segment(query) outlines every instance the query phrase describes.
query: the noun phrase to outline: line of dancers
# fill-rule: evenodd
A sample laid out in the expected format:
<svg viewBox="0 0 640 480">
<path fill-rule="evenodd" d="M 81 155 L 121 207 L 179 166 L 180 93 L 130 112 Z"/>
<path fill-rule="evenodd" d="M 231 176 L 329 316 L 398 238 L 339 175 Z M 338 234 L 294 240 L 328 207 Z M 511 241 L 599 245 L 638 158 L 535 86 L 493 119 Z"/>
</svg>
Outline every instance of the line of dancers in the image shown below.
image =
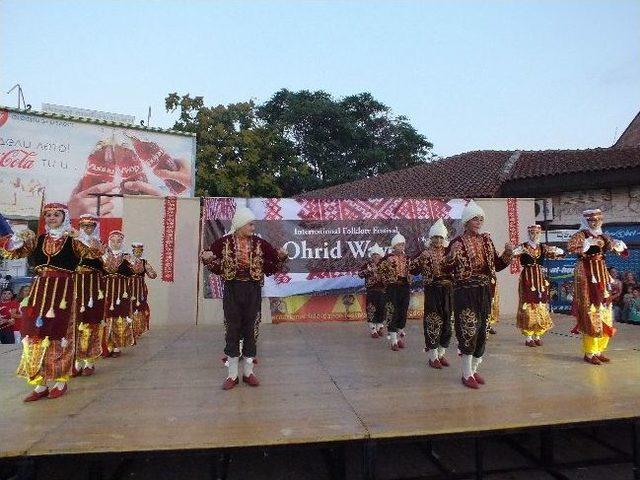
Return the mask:
<svg viewBox="0 0 640 480">
<path fill-rule="evenodd" d="M 150 313 L 145 277 L 153 279 L 158 275 L 143 257 L 144 247 L 141 243 L 133 243 L 131 254 L 124 251 L 124 234 L 117 230 L 110 232 L 107 246 L 103 245 L 97 236 L 98 219 L 91 215 L 82 215 L 79 220 L 79 230 L 72 229 L 67 205 L 51 203 L 43 206 L 44 233 L 38 236 L 28 229 L 0 238 L 0 254 L 9 259 L 28 258 L 33 265 L 36 277 L 30 288 L 29 294 L 21 303 L 21 321 L 22 353 L 17 371 L 34 389 L 23 401 L 30 402 L 46 398 L 54 399 L 66 394 L 70 377 L 89 376 L 94 374 L 97 360 L 101 357 L 118 357 L 125 348 L 133 346 L 149 328 Z"/>
<path fill-rule="evenodd" d="M 69 377 L 93 375 L 98 357 L 117 357 L 149 328 L 149 310 L 145 277 L 156 278 L 156 273 L 143 257 L 143 244 L 132 243 L 132 254 L 124 252 L 124 233 L 112 230 L 105 247 L 95 235 L 98 220 L 90 215 L 81 217 L 79 231 L 72 230 L 66 205 L 49 203 L 43 210 L 46 233 L 39 236 L 28 230 L 0 238 L 0 253 L 8 258 L 30 258 L 38 275 L 21 307 L 22 354 L 17 373 L 35 387 L 25 401 L 60 397 L 66 392 Z M 477 372 L 484 357 L 487 335 L 498 314 L 496 274 L 517 259 L 522 266 L 519 282 L 518 326 L 528 347 L 543 346 L 542 336 L 553 326 L 549 310 L 549 284 L 542 267 L 543 259 L 564 256 L 562 249 L 540 244 L 541 229 L 535 225 L 528 227 L 528 241 L 515 248 L 508 243 L 499 255 L 488 233 L 480 233 L 486 214 L 473 200 L 462 211 L 463 232 L 448 242 L 448 231 L 440 219 L 429 230 L 429 245 L 414 258 L 405 253 L 406 239 L 399 233 L 392 238 L 390 253 L 375 244 L 369 251 L 370 259 L 361 271 L 367 294 L 366 308 L 370 336 L 380 339 L 386 327 L 390 348 L 395 352 L 405 348 L 405 329 L 413 275 L 422 275 L 424 286 L 424 339 L 428 365 L 437 370 L 451 365 L 445 353 L 455 333 L 461 364 L 463 386 L 477 390 L 486 380 Z M 255 373 L 261 309 L 261 289 L 265 277 L 284 271 L 288 255 L 255 234 L 255 216 L 247 207 L 237 207 L 230 231 L 201 253 L 201 261 L 223 280 L 223 305 L 227 375 L 222 385 L 226 391 L 238 386 L 240 374 L 244 383 L 256 388 L 260 383 Z M 611 299 L 611 282 L 605 262 L 606 252 L 627 256 L 627 245 L 602 233 L 602 212 L 596 209 L 583 212 L 580 229 L 568 242 L 568 251 L 577 255 L 573 312 L 577 321 L 573 332 L 582 334 L 584 361 L 597 366 L 611 361 L 604 353 L 614 332 Z"/>
<path fill-rule="evenodd" d="M 498 255 L 489 234 L 480 232 L 486 215 L 481 207 L 471 200 L 462 213 L 463 232 L 448 243 L 448 230 L 440 219 L 429 230 L 427 248 L 412 258 L 405 253 L 405 239 L 399 232 L 391 239 L 391 250 L 388 254 L 377 244 L 369 249 L 369 259 L 358 274 L 365 280 L 368 331 L 372 338 L 383 338 L 385 325 L 391 350 L 397 351 L 405 347 L 406 337 L 405 330 L 413 275 L 421 275 L 424 289 L 424 306 L 423 325 L 427 365 L 438 370 L 451 365 L 445 354 L 455 332 L 462 371 L 461 382 L 467 388 L 478 389 L 486 380 L 477 371 L 484 358 L 487 336 L 498 315 L 498 295 L 496 273 L 508 267 L 512 261 L 519 261 L 522 268 L 519 279 L 517 325 L 525 339 L 526 347 L 543 346 L 542 336 L 553 326 L 549 304 L 549 283 L 543 268 L 543 260 L 562 257 L 566 254 L 561 248 L 540 244 L 541 227 L 535 224 L 528 227 L 528 240 L 516 247 L 506 243 L 503 253 Z M 625 243 L 602 233 L 602 211 L 595 209 L 583 211 L 580 230 L 568 241 L 568 251 L 578 256 L 574 274 L 575 292 L 572 314 L 577 318 L 573 333 L 582 334 L 584 361 L 597 366 L 611 361 L 604 353 L 611 337 L 615 334 L 611 300 L 611 281 L 605 262 L 605 253 L 611 252 L 624 256 L 629 255 Z"/>
</svg>

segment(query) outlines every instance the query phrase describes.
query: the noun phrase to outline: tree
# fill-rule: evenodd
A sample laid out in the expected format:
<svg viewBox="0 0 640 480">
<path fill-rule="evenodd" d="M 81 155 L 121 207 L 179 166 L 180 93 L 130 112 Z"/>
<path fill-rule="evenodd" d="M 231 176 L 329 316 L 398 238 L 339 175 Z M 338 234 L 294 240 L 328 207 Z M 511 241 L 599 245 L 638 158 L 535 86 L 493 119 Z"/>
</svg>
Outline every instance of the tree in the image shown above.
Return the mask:
<svg viewBox="0 0 640 480">
<path fill-rule="evenodd" d="M 393 117 L 389 108 L 376 100 L 368 93 L 349 96 L 337 101 L 324 91 L 311 92 L 306 89 L 295 93 L 283 88 L 257 110 L 257 115 L 266 123 L 292 142 L 303 161 L 310 166 L 316 178 L 305 190 L 333 185 L 377 175 L 402 168 L 410 167 L 429 160 L 433 157 L 431 143 L 414 129 L 404 116 Z"/>
<path fill-rule="evenodd" d="M 393 117 L 388 107 L 377 101 L 368 93 L 349 96 L 337 101 L 324 91 L 305 91 L 293 92 L 283 89 L 258 108 L 252 101 L 212 107 L 205 106 L 203 97 L 180 96 L 174 92 L 165 98 L 166 111 L 179 110 L 179 117 L 174 126 L 175 129 L 197 133 L 196 178 L 196 194 L 219 196 L 291 196 L 304 192 L 412 166 L 430 160 L 432 144 L 412 127 L 405 117 Z"/>
<path fill-rule="evenodd" d="M 176 92 L 166 96 L 165 102 L 167 111 L 179 110 L 179 118 L 174 125 L 175 129 L 196 133 L 197 144 L 196 163 L 196 195 L 209 196 L 255 196 L 274 197 L 290 194 L 281 188 L 286 178 L 304 170 L 304 166 L 299 165 L 291 144 L 284 140 L 271 129 L 258 123 L 255 113 L 255 105 L 252 101 L 212 107 L 205 107 L 203 97 L 178 96 Z"/>
</svg>

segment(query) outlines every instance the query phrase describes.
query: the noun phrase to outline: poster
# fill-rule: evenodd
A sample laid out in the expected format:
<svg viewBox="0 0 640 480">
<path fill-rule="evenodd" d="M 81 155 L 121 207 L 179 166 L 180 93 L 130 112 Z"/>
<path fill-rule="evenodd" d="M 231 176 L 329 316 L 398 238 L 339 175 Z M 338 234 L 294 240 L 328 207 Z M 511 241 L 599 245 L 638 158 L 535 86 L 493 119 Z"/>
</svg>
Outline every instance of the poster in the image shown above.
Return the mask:
<svg viewBox="0 0 640 480">
<path fill-rule="evenodd" d="M 39 215 L 42 195 L 46 202 L 60 202 L 68 205 L 73 220 L 85 213 L 97 214 L 113 228 L 120 228 L 123 202 L 120 194 L 192 197 L 194 192 L 195 136 L 87 121 L 63 119 L 55 116 L 0 109 L 0 212 L 9 217 L 35 217 Z"/>
</svg>

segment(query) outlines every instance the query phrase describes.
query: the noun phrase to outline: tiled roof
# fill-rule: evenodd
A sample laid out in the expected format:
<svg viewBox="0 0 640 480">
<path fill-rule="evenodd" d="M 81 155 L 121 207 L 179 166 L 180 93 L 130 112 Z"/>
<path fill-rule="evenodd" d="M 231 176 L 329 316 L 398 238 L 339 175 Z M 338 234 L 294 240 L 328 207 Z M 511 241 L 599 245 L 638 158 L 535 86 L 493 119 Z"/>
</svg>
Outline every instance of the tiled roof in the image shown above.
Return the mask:
<svg viewBox="0 0 640 480">
<path fill-rule="evenodd" d="M 580 172 L 591 172 L 640 167 L 640 147 L 628 147 L 624 148 L 602 148 L 583 150 L 509 151 L 472 151 L 410 168 L 392 172 L 379 176 L 317 190 L 300 195 L 306 197 L 358 198 L 403 197 L 490 197 L 499 196 L 501 187 L 504 182 L 510 182 L 539 177 L 568 175 Z"/>
<path fill-rule="evenodd" d="M 581 172 L 598 171 L 636 167 L 640 167 L 640 148 L 597 148 L 584 150 L 563 150 L 529 151 L 521 152 L 517 161 L 514 165 L 507 180 L 518 180 L 528 178 L 551 176 Z"/>
<path fill-rule="evenodd" d="M 300 195 L 304 197 L 361 198 L 374 198 L 398 196 L 413 197 L 491 197 L 498 194 L 502 179 L 503 169 L 514 152 L 508 151 L 473 151 L 434 161 L 417 166 L 392 172 L 378 176 L 317 190 Z"/>
</svg>

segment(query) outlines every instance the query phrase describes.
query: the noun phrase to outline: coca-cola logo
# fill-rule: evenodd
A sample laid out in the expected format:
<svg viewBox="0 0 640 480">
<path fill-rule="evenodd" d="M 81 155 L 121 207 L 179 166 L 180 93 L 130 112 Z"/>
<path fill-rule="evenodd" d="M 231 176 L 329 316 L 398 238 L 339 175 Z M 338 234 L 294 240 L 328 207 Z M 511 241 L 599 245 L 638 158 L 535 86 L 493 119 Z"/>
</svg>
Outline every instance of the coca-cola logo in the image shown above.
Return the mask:
<svg viewBox="0 0 640 480">
<path fill-rule="evenodd" d="M 0 127 L 2 127 L 7 121 L 9 116 L 9 112 L 5 110 L 1 110 L 3 111 L 0 111 Z"/>
<path fill-rule="evenodd" d="M 30 169 L 33 167 L 35 160 L 36 154 L 35 152 L 22 149 L 15 149 L 0 153 L 0 167 L 12 168 L 25 170 Z"/>
</svg>

